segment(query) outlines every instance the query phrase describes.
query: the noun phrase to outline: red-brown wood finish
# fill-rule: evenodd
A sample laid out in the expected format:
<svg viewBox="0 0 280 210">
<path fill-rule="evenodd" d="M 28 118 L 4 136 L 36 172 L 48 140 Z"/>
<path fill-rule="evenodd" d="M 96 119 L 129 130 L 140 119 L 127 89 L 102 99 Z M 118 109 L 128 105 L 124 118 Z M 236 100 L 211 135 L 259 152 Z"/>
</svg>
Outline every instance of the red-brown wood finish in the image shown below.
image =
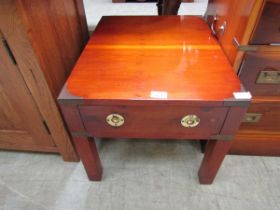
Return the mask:
<svg viewBox="0 0 280 210">
<path fill-rule="evenodd" d="M 230 150 L 229 152 L 230 154 L 249 155 L 257 155 L 276 156 L 280 156 L 280 145 L 279 141 L 280 137 L 280 103 L 279 98 L 256 97 L 252 101 L 251 105 L 248 109 L 248 113 L 262 114 L 258 122 L 244 122 L 242 123 Z"/>
<path fill-rule="evenodd" d="M 267 101 L 253 100 L 252 103 L 248 109 L 248 113 L 254 113 L 261 114 L 260 120 L 257 122 L 244 122 L 242 123 L 240 128 L 240 132 L 258 130 L 256 131 L 263 132 L 279 132 L 280 130 L 280 105 L 279 100 L 269 101 Z"/>
<path fill-rule="evenodd" d="M 241 127 L 234 141 L 230 150 L 230 154 L 255 155 L 280 155 L 280 136 L 278 112 L 279 108 L 279 84 L 263 84 L 257 83 L 257 79 L 261 71 L 266 70 L 279 72 L 279 51 L 276 46 L 269 45 L 279 43 L 279 10 L 280 0 L 246 0 L 242 1 L 236 0 L 210 0 L 207 13 L 209 16 L 209 26 L 212 23 L 211 18 L 214 14 L 218 14 L 218 20 L 215 22 L 214 27 L 218 33 L 217 37 L 227 56 L 232 63 L 237 73 L 238 71 L 241 80 L 246 89 L 249 89 L 253 96 L 253 102 L 248 111 L 249 113 L 263 114 L 259 122 L 249 123 L 242 123 Z M 237 47 L 233 42 L 233 38 L 236 38 L 242 46 L 258 45 L 259 49 L 265 48 L 267 50 L 246 51 L 246 47 L 240 50 Z M 227 22 L 224 33 L 218 28 L 222 25 L 223 21 Z"/>
<path fill-rule="evenodd" d="M 3 54 L 0 56 L 1 62 L 0 74 L 3 81 L 11 81 L 9 85 L 4 87 L 1 81 L 0 94 L 0 148 L 5 149 L 44 152 L 53 152 L 60 153 L 65 161 L 78 161 L 79 159 L 72 143 L 69 135 L 66 130 L 61 114 L 57 106 L 56 99 L 67 77 L 68 77 L 88 38 L 88 32 L 84 12 L 82 0 L 45 0 L 41 1 L 29 0 L 0 0 L 0 43 Z M 27 133 L 23 132 L 22 126 L 12 128 L 12 126 L 7 127 L 2 125 L 11 123 L 17 125 L 19 122 L 15 116 L 25 116 L 22 120 L 23 128 L 27 126 L 31 130 Z M 30 137 L 29 133 L 35 133 L 38 135 Z M 16 62 L 9 58 L 9 54 L 13 57 Z M 35 112 L 38 117 L 34 120 Z M 46 139 L 50 142 L 46 145 Z M 14 107 L 20 107 L 16 110 Z M 17 129 L 21 130 L 17 133 Z M 10 100 L 7 104 L 7 99 Z M 5 113 L 4 118 L 2 113 Z"/>
<path fill-rule="evenodd" d="M 213 181 L 222 163 L 232 144 L 232 141 L 226 141 L 208 140 L 205 150 L 205 154 L 201 165 L 198 174 L 200 182 L 200 183 L 205 184 L 211 184 Z M 239 129 L 240 123 L 246 112 L 247 108 L 241 107 L 232 107 L 229 111 L 225 122 L 220 132 L 220 134 L 225 135 L 236 133 Z"/>
<path fill-rule="evenodd" d="M 89 143 L 87 137 L 111 137 L 142 138 L 209 139 L 218 138 L 206 148 L 206 155 L 202 163 L 199 174 L 201 184 L 211 184 L 229 148 L 230 142 L 223 141 L 235 134 L 245 113 L 248 100 L 240 100 L 238 104 L 233 92 L 242 92 L 241 84 L 216 40 L 212 35 L 206 23 L 201 18 L 184 16 L 146 17 L 137 17 L 106 17 L 102 18 L 70 76 L 59 97 L 63 112 L 77 148 L 90 179 L 98 181 L 101 176 L 101 169 L 99 157 L 94 143 Z M 181 125 L 181 120 L 184 116 L 196 114 L 200 119 L 200 124 L 193 128 L 186 128 Z M 114 112 L 124 117 L 124 124 L 119 127 L 113 127 L 107 124 L 106 117 Z M 221 134 L 225 139 L 219 140 Z"/>
<path fill-rule="evenodd" d="M 198 173 L 199 179 L 201 184 L 211 184 L 213 181 L 223 161 L 225 156 L 228 152 L 231 146 L 232 142 L 224 141 L 213 140 L 209 140 L 206 145 L 204 157 Z"/>
<path fill-rule="evenodd" d="M 229 149 L 229 154 L 240 155 L 264 156 L 280 156 L 279 141 L 280 135 L 276 136 L 274 136 L 274 140 L 272 135 L 271 138 L 273 139 L 269 139 L 266 137 L 262 139 L 257 139 L 257 137 L 254 138 L 256 139 L 251 139 L 247 137 L 240 138 L 239 140 L 238 136 L 233 142 L 230 151 Z"/>
<path fill-rule="evenodd" d="M 165 91 L 168 95 L 168 100 L 219 101 L 227 98 L 231 98 L 233 92 L 240 91 L 240 84 L 238 79 L 224 55 L 220 47 L 215 39 L 212 35 L 206 23 L 201 18 L 185 16 L 149 17 L 120 17 L 116 18 L 108 17 L 103 17 L 89 41 L 83 53 L 70 76 L 67 82 L 67 88 L 70 94 L 88 99 L 151 100 L 151 91 Z M 169 25 L 173 27 L 162 27 Z M 105 82 L 102 78 L 106 78 Z"/>
<path fill-rule="evenodd" d="M 280 23 L 279 25 L 280 19 L 280 0 L 266 0 L 265 6 L 264 7 L 259 21 L 254 32 L 252 39 L 250 40 L 250 44 L 271 44 L 276 43 L 280 44 L 280 29 L 279 31 Z"/>
<path fill-rule="evenodd" d="M 216 36 L 230 62 L 234 65 L 237 59 L 237 55 L 238 51 L 237 47 L 233 43 L 233 38 L 235 38 L 242 44 L 248 44 L 244 42 L 244 35 L 246 32 L 246 28 L 250 23 L 251 25 L 250 18 L 255 5 L 262 0 L 241 0 L 243 1 L 237 0 L 209 0 L 208 7 L 206 13 L 207 20 L 210 27 L 212 24 L 212 27 L 216 33 Z M 221 30 L 221 26 L 225 25 L 224 26 L 224 30 Z M 214 20 L 213 16 L 216 16 L 216 20 Z"/>
<path fill-rule="evenodd" d="M 228 107 L 221 107 L 217 108 L 209 107 L 170 106 L 167 104 L 163 106 L 86 106 L 80 106 L 79 108 L 86 130 L 96 137 L 107 137 L 130 138 L 165 138 L 170 139 L 174 138 L 179 139 L 207 139 L 209 136 L 219 134 L 221 126 L 222 126 L 225 118 L 228 111 Z M 181 124 L 181 119 L 188 114 L 194 114 L 198 116 L 201 122 L 197 127 L 191 129 L 183 127 Z M 120 113 L 125 119 L 124 125 L 118 128 L 115 128 L 109 125 L 106 121 L 106 117 L 112 113 Z"/>
<path fill-rule="evenodd" d="M 245 57 L 239 75 L 240 79 L 244 85 L 246 89 L 250 91 L 254 96 L 280 96 L 280 79 L 278 79 L 278 84 L 269 83 L 261 82 L 263 83 L 258 82 L 258 78 L 263 71 L 271 71 L 275 72 L 278 76 L 280 78 L 280 52 L 269 52 L 271 53 L 265 52 L 248 52 Z"/>
<path fill-rule="evenodd" d="M 89 179 L 93 181 L 100 181 L 102 177 L 102 168 L 100 160 L 95 142 L 94 138 L 89 139 L 85 136 L 78 136 L 72 135 L 72 139 L 74 143 L 80 157 L 82 161 Z M 62 111 L 66 121 L 69 129 L 72 133 L 75 132 L 84 132 L 85 130 L 82 122 L 80 116 L 78 109 L 76 105 L 60 105 Z"/>
</svg>

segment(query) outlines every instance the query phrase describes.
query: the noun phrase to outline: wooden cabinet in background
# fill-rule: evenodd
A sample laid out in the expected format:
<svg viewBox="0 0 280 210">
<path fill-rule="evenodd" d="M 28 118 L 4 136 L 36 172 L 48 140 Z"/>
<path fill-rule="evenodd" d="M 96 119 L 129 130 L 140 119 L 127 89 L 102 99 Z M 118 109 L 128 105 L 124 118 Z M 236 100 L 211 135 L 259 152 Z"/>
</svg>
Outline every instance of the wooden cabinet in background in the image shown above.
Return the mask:
<svg viewBox="0 0 280 210">
<path fill-rule="evenodd" d="M 239 76 L 241 80 L 246 87 L 246 89 L 250 91 L 252 95 L 257 96 L 280 96 L 280 52 L 247 52 L 244 57 L 242 66 L 240 68 L 239 72 Z"/>
<path fill-rule="evenodd" d="M 135 3 L 139 2 L 137 3 L 153 2 L 157 2 L 157 0 L 112 0 L 113 3 L 127 3 L 125 2 L 130 3 Z M 182 0 L 182 2 L 194 2 L 194 0 Z"/>
<path fill-rule="evenodd" d="M 280 43 L 280 4 L 279 0 L 269 0 L 264 3 L 262 12 L 260 18 L 259 22 L 256 24 L 256 28 L 249 42 L 251 44 L 265 44 Z"/>
<path fill-rule="evenodd" d="M 0 60 L 0 149 L 20 150 L 31 151 L 60 153 L 65 161 L 75 161 L 79 160 L 66 129 L 56 102 L 58 94 L 83 48 L 88 38 L 88 33 L 82 0 L 44 0 L 40 1 L 28 0 L 0 0 Z"/>
<path fill-rule="evenodd" d="M 210 0 L 206 14 L 206 19 L 213 32 L 217 38 L 229 60 L 234 67 L 244 86 L 252 93 L 253 97 L 252 103 L 236 137 L 231 149 L 231 154 L 260 155 L 280 155 L 280 30 L 280 0 Z"/>
</svg>

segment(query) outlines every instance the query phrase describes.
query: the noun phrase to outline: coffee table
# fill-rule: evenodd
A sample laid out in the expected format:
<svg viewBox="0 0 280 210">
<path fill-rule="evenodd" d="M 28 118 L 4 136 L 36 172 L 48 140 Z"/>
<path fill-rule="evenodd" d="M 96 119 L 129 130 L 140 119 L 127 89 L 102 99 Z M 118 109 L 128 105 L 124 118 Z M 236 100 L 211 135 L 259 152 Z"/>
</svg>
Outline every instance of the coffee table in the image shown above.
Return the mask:
<svg viewBox="0 0 280 210">
<path fill-rule="evenodd" d="M 218 43 L 211 33 L 206 23 L 200 17 L 182 16 L 121 16 L 119 17 L 103 17 L 96 28 L 67 81 L 58 99 L 62 111 L 77 150 L 90 180 L 97 181 L 101 180 L 102 174 L 102 167 L 94 137 L 129 138 L 155 139 L 208 140 L 203 160 L 198 173 L 200 184 L 211 184 L 215 177 L 222 162 L 230 147 L 231 143 L 250 102 L 251 97 L 250 93 L 245 91 Z"/>
</svg>

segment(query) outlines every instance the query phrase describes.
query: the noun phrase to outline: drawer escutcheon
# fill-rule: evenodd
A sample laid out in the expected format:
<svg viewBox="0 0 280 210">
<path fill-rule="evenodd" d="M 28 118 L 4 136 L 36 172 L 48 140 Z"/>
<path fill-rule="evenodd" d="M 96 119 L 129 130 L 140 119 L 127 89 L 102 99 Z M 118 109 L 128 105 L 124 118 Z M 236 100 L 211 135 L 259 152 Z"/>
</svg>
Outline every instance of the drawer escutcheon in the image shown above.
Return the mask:
<svg viewBox="0 0 280 210">
<path fill-rule="evenodd" d="M 111 126 L 115 127 L 119 127 L 123 125 L 125 121 L 123 116 L 119 114 L 115 113 L 111 114 L 106 117 L 106 122 Z"/>
<path fill-rule="evenodd" d="M 257 79 L 256 83 L 259 84 L 280 84 L 280 71 L 277 71 L 273 69 L 271 70 L 268 69 L 261 71 Z"/>
<path fill-rule="evenodd" d="M 188 115 L 184 116 L 181 120 L 181 125 L 184 127 L 188 128 L 192 128 L 198 126 L 200 122 L 200 118 L 198 116 L 194 115 Z"/>
<path fill-rule="evenodd" d="M 262 114 L 258 113 L 246 113 L 242 121 L 244 123 L 257 123 L 261 120 Z"/>
</svg>

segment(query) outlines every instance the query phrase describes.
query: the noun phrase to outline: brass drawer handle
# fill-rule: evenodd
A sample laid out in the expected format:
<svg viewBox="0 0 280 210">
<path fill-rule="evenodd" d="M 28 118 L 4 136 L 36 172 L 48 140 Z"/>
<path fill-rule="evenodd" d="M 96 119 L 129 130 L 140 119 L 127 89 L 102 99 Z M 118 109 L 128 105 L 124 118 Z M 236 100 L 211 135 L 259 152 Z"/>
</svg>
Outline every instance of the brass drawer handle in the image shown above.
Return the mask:
<svg viewBox="0 0 280 210">
<path fill-rule="evenodd" d="M 262 116 L 262 114 L 258 113 L 246 113 L 242 121 L 242 122 L 247 123 L 255 123 L 259 122 Z"/>
<path fill-rule="evenodd" d="M 217 15 L 214 15 L 213 18 L 213 20 L 210 26 L 211 31 L 214 36 L 218 35 L 217 34 L 217 32 L 215 30 L 215 25 L 218 19 Z"/>
<path fill-rule="evenodd" d="M 200 122 L 200 118 L 198 116 L 194 115 L 188 115 L 184 116 L 181 120 L 181 125 L 184 127 L 188 128 L 192 128 L 198 126 Z"/>
<path fill-rule="evenodd" d="M 227 22 L 225 21 L 218 27 L 218 31 L 215 30 L 215 25 L 218 20 L 218 19 L 217 15 L 214 15 L 213 18 L 213 20 L 210 26 L 211 31 L 214 36 L 217 36 L 218 34 L 223 35 L 225 31 L 227 24 Z"/>
<path fill-rule="evenodd" d="M 106 117 L 106 122 L 111 126 L 115 127 L 119 127 L 123 125 L 125 121 L 123 116 L 119 114 L 115 113 L 113 114 L 111 114 Z"/>
<path fill-rule="evenodd" d="M 268 68 L 264 70 L 260 72 L 260 73 L 257 79 L 256 83 L 259 84 L 280 84 L 280 71 L 278 71 L 275 69 L 268 69 Z"/>
</svg>

